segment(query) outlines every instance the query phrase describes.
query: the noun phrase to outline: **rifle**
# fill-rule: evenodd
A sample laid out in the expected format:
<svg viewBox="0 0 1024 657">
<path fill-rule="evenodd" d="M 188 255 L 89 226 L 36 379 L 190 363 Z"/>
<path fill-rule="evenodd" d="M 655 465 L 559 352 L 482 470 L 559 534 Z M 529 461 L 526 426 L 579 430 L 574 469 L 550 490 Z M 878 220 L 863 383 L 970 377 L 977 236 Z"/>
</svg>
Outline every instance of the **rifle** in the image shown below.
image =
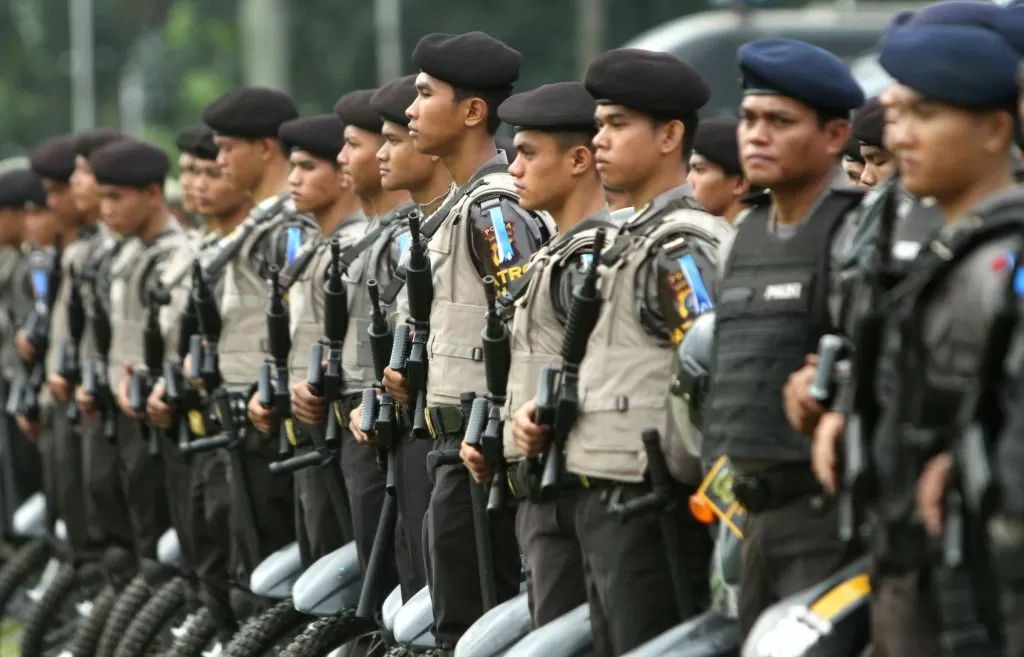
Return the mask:
<svg viewBox="0 0 1024 657">
<path fill-rule="evenodd" d="M 398 411 L 399 406 L 391 396 L 384 391 L 378 400 L 373 390 L 369 388 L 370 396 L 364 391 L 363 402 L 370 401 L 370 406 L 364 406 L 360 429 L 368 435 L 375 435 L 379 443 L 389 445 L 386 490 L 390 495 L 394 495 L 396 490 L 396 476 L 395 449 L 401 434 L 401 417 Z M 395 372 L 405 375 L 411 340 L 411 326 L 401 322 L 394 328 L 388 365 Z M 378 366 L 376 361 L 384 352 L 378 353 L 377 349 L 384 345 L 383 340 L 374 348 L 375 368 Z M 383 375 L 383 367 L 379 373 Z"/>
<path fill-rule="evenodd" d="M 112 331 L 108 314 L 103 304 L 98 276 L 93 275 L 87 279 L 91 285 L 92 309 L 91 322 L 94 345 L 96 349 L 96 358 L 88 362 L 83 372 L 83 391 L 94 399 L 95 406 L 100 414 L 103 434 L 109 443 L 116 443 L 116 423 L 117 409 L 110 386 L 109 371 L 109 354 L 112 337 Z"/>
<path fill-rule="evenodd" d="M 328 346 L 327 363 L 323 378 L 323 395 L 327 410 L 327 422 L 323 437 L 324 446 L 332 450 L 337 450 L 341 446 L 340 399 L 344 383 L 341 362 L 343 343 L 349 320 L 346 288 L 342 279 L 342 271 L 340 242 L 333 238 L 330 242 L 331 260 L 327 277 L 323 287 L 325 298 L 324 339 Z"/>
<path fill-rule="evenodd" d="M 68 337 L 61 348 L 57 368 L 57 372 L 68 384 L 70 390 L 74 391 L 81 382 L 82 376 L 82 370 L 80 358 L 80 347 L 85 328 L 86 319 L 84 303 L 79 286 L 79 282 L 74 265 L 70 265 L 69 268 Z M 77 425 L 81 417 L 77 404 L 72 401 L 67 408 L 66 417 L 72 425 Z"/>
<path fill-rule="evenodd" d="M 17 401 L 18 415 L 23 415 L 31 421 L 36 421 L 39 417 L 38 396 L 46 377 L 46 353 L 49 349 L 52 314 L 62 277 L 61 261 L 63 252 L 60 233 L 57 233 L 54 251 L 46 269 L 32 268 L 31 277 L 35 300 L 33 311 L 26 320 L 25 331 L 27 341 L 32 345 L 35 356 L 32 361 L 25 363 L 26 379 L 20 391 L 20 397 Z"/>
<path fill-rule="evenodd" d="M 267 307 L 266 317 L 271 359 L 263 363 L 260 369 L 258 383 L 258 401 L 265 408 L 274 408 L 278 416 L 278 457 L 284 459 L 291 455 L 291 442 L 289 438 L 293 430 L 290 397 L 288 385 L 288 358 L 292 347 L 290 333 L 288 309 L 284 302 L 284 292 L 280 284 L 279 277 L 280 268 L 276 265 L 270 265 L 269 269 L 271 290 L 270 300 Z"/>
<path fill-rule="evenodd" d="M 493 554 L 487 509 L 488 501 L 484 487 L 478 484 L 470 478 L 469 482 L 474 522 L 474 532 L 478 563 L 481 592 L 484 611 L 491 609 L 497 604 L 497 598 Z M 488 402 L 486 398 L 472 393 L 463 393 L 462 398 L 463 407 L 470 403 L 464 437 L 465 444 L 479 451 L 483 451 L 482 441 L 488 414 Z"/>
<path fill-rule="evenodd" d="M 412 417 L 412 431 L 417 437 L 426 439 L 430 437 L 426 422 L 427 364 L 427 344 L 430 332 L 429 321 L 434 295 L 431 264 L 426 252 L 426 243 L 420 232 L 420 217 L 414 214 L 409 219 L 410 246 L 408 260 L 406 264 L 406 283 L 413 330 L 413 335 L 406 364 L 406 375 L 410 398 L 413 402 Z"/>
<path fill-rule="evenodd" d="M 605 228 L 600 228 L 596 233 L 593 244 L 593 259 L 581 286 L 573 291 L 573 300 L 561 351 L 563 361 L 559 376 L 555 409 L 550 435 L 550 441 L 543 464 L 544 468 L 541 481 L 541 493 L 546 497 L 557 495 L 564 470 L 564 454 L 565 442 L 578 416 L 579 408 L 579 368 L 586 352 L 587 343 L 600 314 L 602 300 L 598 286 L 598 264 L 605 240 Z"/>
<path fill-rule="evenodd" d="M 202 412 L 202 401 L 199 393 L 184 375 L 183 368 L 183 361 L 190 353 L 194 353 L 194 362 L 199 363 L 202 357 L 201 338 L 198 334 L 198 321 L 194 302 L 190 297 L 186 303 L 180 324 L 175 358 L 164 360 L 163 371 L 165 383 L 164 402 L 174 408 L 176 441 L 180 451 L 185 452 L 192 437 L 193 430 L 190 424 L 190 418 L 195 418 L 198 422 L 195 428 L 200 435 L 206 435 Z"/>
<path fill-rule="evenodd" d="M 487 387 L 491 404 L 480 446 L 486 462 L 493 473 L 487 506 L 488 512 L 496 513 L 505 507 L 507 494 L 507 465 L 504 457 L 503 442 L 503 422 L 501 418 L 501 410 L 506 403 L 508 378 L 511 365 L 511 344 L 509 330 L 497 311 L 496 303 L 497 295 L 495 278 L 488 276 L 483 279 L 487 308 L 484 328 L 481 334 L 483 349 Z"/>
<path fill-rule="evenodd" d="M 165 345 L 159 321 L 160 308 L 170 302 L 170 295 L 158 285 L 149 291 L 146 318 L 143 334 L 144 368 L 137 368 L 133 371 L 129 386 L 129 404 L 134 412 L 141 417 L 138 421 L 140 433 L 148 443 L 148 454 L 154 457 L 159 455 L 161 438 L 164 432 L 157 427 L 151 425 L 146 419 L 146 402 L 156 383 L 157 373 L 162 371 L 164 361 Z"/>
<path fill-rule="evenodd" d="M 648 473 L 652 491 L 641 497 L 622 502 L 622 488 L 613 489 L 609 502 L 609 511 L 618 515 L 625 521 L 642 514 L 658 513 L 660 527 L 668 561 L 674 596 L 680 613 L 680 620 L 684 621 L 697 613 L 696 604 L 688 575 L 680 557 L 682 553 L 680 537 L 674 514 L 676 503 L 671 475 L 660 444 L 660 433 L 655 429 L 646 429 L 641 436 L 648 461 Z"/>
<path fill-rule="evenodd" d="M 379 287 L 376 280 L 371 279 L 367 281 L 367 289 L 371 303 L 370 325 L 367 329 L 372 353 L 376 382 L 374 386 L 365 390 L 363 394 L 363 411 L 360 430 L 370 436 L 375 436 L 378 446 L 378 463 L 386 475 L 386 489 L 390 495 L 395 495 L 395 469 L 393 444 L 395 440 L 394 423 L 394 400 L 384 391 L 383 382 L 384 371 L 389 364 L 394 344 L 394 333 L 381 305 Z M 376 397 L 379 390 L 380 400 Z M 385 413 L 379 412 L 386 408 Z"/>
</svg>

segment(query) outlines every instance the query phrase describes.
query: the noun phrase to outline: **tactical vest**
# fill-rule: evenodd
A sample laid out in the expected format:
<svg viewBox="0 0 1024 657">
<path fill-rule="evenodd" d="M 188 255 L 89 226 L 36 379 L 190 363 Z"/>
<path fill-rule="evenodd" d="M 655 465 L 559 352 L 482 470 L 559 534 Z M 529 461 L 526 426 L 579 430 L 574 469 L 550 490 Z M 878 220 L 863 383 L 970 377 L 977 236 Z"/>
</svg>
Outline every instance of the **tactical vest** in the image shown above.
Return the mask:
<svg viewBox="0 0 1024 657">
<path fill-rule="evenodd" d="M 5 378 L 16 378 L 21 376 L 23 371 L 23 363 L 16 350 L 14 337 L 21 328 L 33 304 L 33 297 L 30 282 L 30 264 L 26 253 L 18 251 L 11 270 L 9 283 L 4 295 L 6 323 L 8 327 L 0 344 L 0 364 Z"/>
<path fill-rule="evenodd" d="M 520 460 L 522 456 L 513 441 L 511 418 L 520 407 L 536 395 L 538 378 L 544 366 L 560 364 L 565 329 L 557 314 L 553 300 L 554 274 L 569 266 L 572 259 L 582 253 L 591 253 L 594 237 L 599 227 L 612 228 L 612 224 L 602 223 L 591 228 L 581 230 L 563 240 L 557 238 L 540 249 L 529 262 L 530 279 L 526 287 L 514 302 L 515 313 L 510 333 L 511 363 L 507 384 L 507 399 L 501 415 L 504 422 L 504 450 L 506 458 L 511 461 Z"/>
<path fill-rule="evenodd" d="M 770 206 L 755 207 L 737 231 L 716 302 L 715 348 L 712 362 L 704 431 L 703 460 L 710 462 L 724 454 L 734 458 L 778 462 L 802 462 L 810 459 L 810 440 L 790 427 L 784 412 L 780 393 L 790 374 L 802 366 L 808 353 L 816 353 L 819 337 L 833 328 L 827 305 L 830 288 L 831 245 L 837 227 L 862 198 L 863 190 L 831 188 L 794 236 L 782 241 L 769 232 Z"/>
<path fill-rule="evenodd" d="M 458 405 L 461 394 L 470 391 L 485 393 L 486 387 L 480 333 L 486 309 L 486 301 L 480 275 L 471 257 L 469 212 L 471 207 L 492 198 L 518 199 L 511 176 L 503 172 L 484 174 L 451 208 L 432 234 L 427 234 L 427 228 L 438 215 L 433 215 L 422 232 L 428 240 L 427 251 L 431 262 L 434 299 L 430 314 L 430 333 L 428 347 L 428 376 L 426 402 L 428 406 Z"/>
<path fill-rule="evenodd" d="M 81 273 L 83 265 L 91 253 L 106 237 L 104 228 L 90 228 L 89 232 L 82 235 L 65 249 L 62 258 L 62 275 L 60 288 L 56 297 L 51 318 L 49 346 L 46 357 L 46 372 L 55 373 L 66 342 L 69 338 L 69 322 L 68 311 L 71 281 L 70 268 L 74 267 L 76 274 Z"/>
<path fill-rule="evenodd" d="M 601 258 L 600 277 L 603 306 L 587 345 L 587 352 L 580 369 L 580 416 L 570 434 L 566 451 L 566 470 L 579 475 L 632 483 L 642 482 L 648 465 L 640 434 L 646 429 L 655 428 L 668 440 L 668 395 L 674 371 L 675 346 L 654 340 L 641 323 L 636 309 L 638 269 L 670 240 L 680 237 L 706 242 L 718 250 L 734 229 L 724 219 L 705 213 L 690 197 L 683 197 L 662 216 L 654 215 L 642 221 L 633 220 Z"/>
<path fill-rule="evenodd" d="M 297 278 L 289 289 L 289 309 L 292 326 L 292 346 L 289 356 L 290 380 L 294 383 L 307 378 L 310 347 L 324 338 L 325 295 L 323 289 L 331 259 L 331 253 L 327 241 L 323 241 L 318 244 L 311 260 L 301 271 L 296 272 Z M 372 225 L 360 212 L 359 219 L 348 219 L 327 240 L 338 239 L 344 256 L 350 247 L 361 239 Z M 348 288 L 348 305 L 351 309 L 353 289 Z"/>
<path fill-rule="evenodd" d="M 218 345 L 220 370 L 225 385 L 233 387 L 248 387 L 257 376 L 259 368 L 268 354 L 266 315 L 269 287 L 261 272 L 255 271 L 252 262 L 253 252 L 261 242 L 287 223 L 292 222 L 309 232 L 315 231 L 315 222 L 296 214 L 281 212 L 272 219 L 258 223 L 243 241 L 239 249 L 228 262 L 223 275 L 220 309 L 222 321 L 222 331 Z"/>
<path fill-rule="evenodd" d="M 111 352 L 109 356 L 109 377 L 111 390 L 116 391 L 123 377 L 123 364 L 128 363 L 136 367 L 144 367 L 143 335 L 148 303 L 149 284 L 154 275 L 159 275 L 159 267 L 173 253 L 188 246 L 188 237 L 173 219 L 152 244 L 146 245 L 132 257 L 120 260 L 113 272 L 113 280 L 110 291 Z"/>
</svg>

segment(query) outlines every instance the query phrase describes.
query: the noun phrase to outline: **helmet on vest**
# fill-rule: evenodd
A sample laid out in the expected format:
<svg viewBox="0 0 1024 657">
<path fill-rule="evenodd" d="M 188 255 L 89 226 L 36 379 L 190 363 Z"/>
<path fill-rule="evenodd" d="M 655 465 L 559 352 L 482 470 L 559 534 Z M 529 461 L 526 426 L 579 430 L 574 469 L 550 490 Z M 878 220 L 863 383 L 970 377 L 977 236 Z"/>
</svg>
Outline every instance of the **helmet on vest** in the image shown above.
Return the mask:
<svg viewBox="0 0 1024 657">
<path fill-rule="evenodd" d="M 715 312 L 707 312 L 698 317 L 688 331 L 677 349 L 677 371 L 671 387 L 672 396 L 671 401 L 672 417 L 677 429 L 686 442 L 691 452 L 696 456 L 700 456 L 702 437 L 703 409 L 707 390 L 714 338 Z"/>
</svg>

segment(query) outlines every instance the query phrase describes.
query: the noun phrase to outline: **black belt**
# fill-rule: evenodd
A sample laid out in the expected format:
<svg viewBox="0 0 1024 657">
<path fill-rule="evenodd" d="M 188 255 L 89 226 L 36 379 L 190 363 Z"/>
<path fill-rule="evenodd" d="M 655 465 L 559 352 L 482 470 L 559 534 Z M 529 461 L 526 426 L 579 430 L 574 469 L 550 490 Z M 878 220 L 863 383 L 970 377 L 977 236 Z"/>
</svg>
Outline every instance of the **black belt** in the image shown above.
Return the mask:
<svg viewBox="0 0 1024 657">
<path fill-rule="evenodd" d="M 766 471 L 748 475 L 734 474 L 733 491 L 736 498 L 749 513 L 759 513 L 783 507 L 802 498 L 821 494 L 823 492 L 820 484 L 814 475 L 808 463 L 778 466 Z"/>
<path fill-rule="evenodd" d="M 540 494 L 540 481 L 543 469 L 534 467 L 527 461 L 518 461 L 520 462 L 509 463 L 507 469 L 507 479 L 509 490 L 517 499 L 528 499 L 535 502 L 543 501 Z M 561 478 L 559 490 L 567 492 L 591 488 L 611 488 L 622 483 L 608 480 L 588 478 L 570 473 L 564 473 Z"/>
</svg>

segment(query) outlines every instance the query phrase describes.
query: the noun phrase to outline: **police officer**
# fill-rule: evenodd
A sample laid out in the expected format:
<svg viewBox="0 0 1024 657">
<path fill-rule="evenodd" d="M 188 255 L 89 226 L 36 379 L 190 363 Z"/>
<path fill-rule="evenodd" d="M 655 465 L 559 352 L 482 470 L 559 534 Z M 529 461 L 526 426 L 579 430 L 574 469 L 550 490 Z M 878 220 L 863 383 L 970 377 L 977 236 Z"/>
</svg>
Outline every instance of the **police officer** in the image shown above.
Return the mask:
<svg viewBox="0 0 1024 657">
<path fill-rule="evenodd" d="M 278 135 L 281 124 L 299 117 L 293 100 L 281 91 L 258 87 L 245 87 L 228 92 L 203 110 L 203 122 L 213 130 L 219 150 L 217 161 L 230 181 L 249 192 L 257 206 L 232 238 L 239 240 L 221 273 L 207 270 L 207 275 L 221 278 L 217 290 L 222 326 L 219 345 L 221 377 L 229 394 L 247 399 L 253 377 L 266 354 L 266 306 L 268 291 L 269 265 L 286 266 L 291 228 L 299 228 L 299 244 L 312 240 L 319 231 L 314 222 L 290 210 L 282 193 L 286 188 L 290 165 Z M 260 560 L 294 540 L 294 506 L 292 478 L 271 475 L 268 464 L 277 458 L 277 441 L 256 431 L 247 431 L 247 439 L 240 451 L 250 489 L 243 490 L 240 478 L 230 478 L 233 483 L 232 533 L 245 549 L 236 549 L 231 571 L 243 587 Z M 239 589 L 233 590 L 237 617 L 246 617 L 258 603 Z M 246 496 L 256 510 L 253 527 L 243 520 Z M 224 617 L 217 618 L 221 639 L 235 632 Z"/>
<path fill-rule="evenodd" d="M 164 440 L 161 451 L 169 483 L 172 475 L 182 480 L 167 488 L 184 487 L 183 496 L 180 500 L 185 528 L 178 530 L 183 554 L 198 580 L 198 597 L 207 608 L 216 609 L 220 592 L 229 590 L 231 578 L 228 567 L 232 544 L 230 529 L 231 492 L 225 460 L 218 453 L 200 452 L 185 460 L 177 447 Z M 182 249 L 169 260 L 161 276 L 160 286 L 170 294 L 170 302 L 161 312 L 161 324 L 165 332 L 165 348 L 175 356 L 168 356 L 175 361 L 182 336 L 182 323 L 191 287 L 191 269 L 196 258 L 205 265 L 218 253 L 220 239 L 235 230 L 252 210 L 252 198 L 224 175 L 217 161 L 218 151 L 212 130 L 202 125 L 186 145 L 193 160 L 195 205 L 207 233 L 190 249 Z M 147 401 L 147 415 L 154 426 L 172 430 L 183 409 L 172 409 L 164 399 L 166 387 L 162 379 L 155 386 Z"/>
<path fill-rule="evenodd" d="M 13 169 L 0 174 L 0 244 L 6 249 L 0 277 L 4 283 L 0 301 L 2 308 L 0 315 L 0 365 L 3 371 L 1 400 L 6 407 L 14 376 L 21 370 L 22 365 L 14 344 L 14 334 L 32 308 L 32 291 L 28 284 L 28 259 L 21 255 L 26 213 L 46 206 L 46 194 L 39 177 L 29 169 Z M 6 532 L 14 512 L 21 503 L 42 486 L 42 477 L 39 450 L 18 427 L 14 417 L 4 411 L 2 431 L 4 452 L 2 480 L 3 526 Z"/>
<path fill-rule="evenodd" d="M 872 453 L 879 484 L 879 523 L 875 557 L 880 576 L 872 613 L 875 641 L 882 654 L 942 654 L 944 645 L 963 631 L 954 618 L 936 618 L 934 600 L 944 594 L 933 580 L 941 571 L 930 569 L 924 528 L 938 534 L 943 526 L 942 500 L 951 459 L 942 452 L 950 447 L 966 392 L 978 378 L 990 376 L 978 370 L 989 324 L 1006 293 L 1014 253 L 1021 247 L 1020 196 L 1012 188 L 1013 105 L 1018 94 L 1015 49 L 999 35 L 978 25 L 935 24 L 913 20 L 891 28 L 883 41 L 880 63 L 897 83 L 881 96 L 887 114 L 886 143 L 895 155 L 904 185 L 911 194 L 934 197 L 946 226 L 915 264 L 914 284 L 893 300 L 883 344 L 877 397 L 880 411 Z M 836 442 L 841 424 L 828 433 L 820 426 L 815 436 L 815 451 L 821 442 Z M 976 64 L 966 65 L 962 59 L 968 51 Z M 910 361 L 910 353 L 923 355 L 920 361 Z M 920 498 L 915 518 L 914 490 Z M 993 590 L 981 594 L 994 601 Z"/>
<path fill-rule="evenodd" d="M 323 337 L 324 297 L 323 287 L 330 259 L 328 240 L 337 239 L 344 248 L 353 243 L 365 232 L 367 223 L 357 198 L 337 160 L 344 144 L 344 125 L 334 113 L 292 120 L 281 125 L 278 136 L 290 152 L 292 171 L 289 177 L 291 196 L 297 210 L 313 216 L 324 239 L 316 243 L 310 241 L 284 272 L 282 284 L 289 289 L 289 311 L 292 315 L 291 325 L 295 327 L 290 355 L 290 368 L 293 379 L 306 378 L 310 346 Z M 304 564 L 309 564 L 344 544 L 353 537 L 351 511 L 337 472 L 319 468 L 308 468 L 295 473 L 297 534 Z M 249 402 L 249 417 L 258 430 L 275 436 L 280 418 L 269 409 L 263 409 L 254 393 Z M 311 444 L 308 434 L 291 428 L 300 451 L 307 451 Z"/>
<path fill-rule="evenodd" d="M 423 226 L 432 269 L 433 303 L 429 311 L 429 342 L 426 390 L 412 391 L 417 397 L 410 399 L 404 375 L 389 369 L 385 373 L 385 388 L 399 403 L 416 405 L 425 398 L 425 418 L 414 418 L 414 431 L 425 428 L 438 450 L 458 450 L 464 426 L 459 397 L 465 392 L 485 392 L 484 371 L 480 356 L 479 320 L 486 306 L 481 278 L 492 274 L 502 288 L 520 276 L 531 254 L 551 236 L 548 223 L 522 210 L 507 170 L 507 157 L 495 149 L 494 136 L 500 123 L 495 109 L 509 96 L 520 71 L 521 54 L 481 31 L 457 35 L 430 34 L 423 37 L 412 54 L 417 69 L 417 98 L 407 110 L 410 133 L 418 151 L 440 157 L 458 187 Z M 429 509 L 425 518 L 428 568 L 437 644 L 448 650 L 483 611 L 478 577 L 466 577 L 466 565 L 475 562 L 469 475 L 460 464 L 437 467 Z M 521 568 L 510 513 L 491 519 L 497 599 L 505 600 L 516 593 Z M 497 202 L 487 212 L 480 208 L 489 199 Z"/>
<path fill-rule="evenodd" d="M 152 584 L 159 575 L 156 559 L 156 543 L 170 522 L 161 461 L 149 454 L 148 434 L 142 430 L 144 417 L 133 408 L 128 396 L 129 380 L 137 368 L 144 368 L 142 346 L 143 328 L 150 287 L 158 278 L 161 266 L 176 250 L 187 247 L 188 240 L 183 230 L 171 217 L 163 199 L 163 185 L 169 169 L 169 159 L 162 150 L 146 142 L 125 138 L 97 149 L 90 155 L 89 164 L 100 187 L 101 211 L 108 226 L 118 233 L 139 242 L 138 249 L 122 252 L 113 266 L 109 305 L 111 344 L 118 346 L 109 369 L 111 389 L 120 412 L 117 421 L 117 441 L 123 493 L 128 505 L 137 558 L 148 581 Z M 86 395 L 83 400 L 88 411 L 94 412 L 95 400 Z"/>
<path fill-rule="evenodd" d="M 586 88 L 597 101 L 596 163 L 605 185 L 627 190 L 638 213 L 626 221 L 600 262 L 603 304 L 579 373 L 581 389 L 588 390 L 566 444 L 566 469 L 581 485 L 576 504 L 576 530 L 584 564 L 597 655 L 621 655 L 681 621 L 681 615 L 669 585 L 669 566 L 655 515 L 644 515 L 625 522 L 607 506 L 608 491 L 615 488 L 625 501 L 649 492 L 643 484 L 646 462 L 639 435 L 645 428 L 658 428 L 667 439 L 667 398 L 672 372 L 672 352 L 698 314 L 710 306 L 719 248 L 733 232 L 728 223 L 703 211 L 686 184 L 686 165 L 698 127 L 698 111 L 710 98 L 707 84 L 695 69 L 672 55 L 620 48 L 603 54 L 591 63 L 585 77 Z M 699 608 L 707 599 L 707 571 L 712 541 L 704 528 L 690 518 L 679 517 L 685 537 L 683 558 L 689 587 Z M 517 444 L 529 458 L 543 453 L 549 439 L 548 428 L 534 424 L 536 400 L 531 400 L 516 412 L 513 431 Z M 691 458 L 689 463 L 673 462 L 674 474 L 686 480 L 675 492 L 686 496 L 699 482 L 699 466 Z"/>
<path fill-rule="evenodd" d="M 811 471 L 809 440 L 790 427 L 779 396 L 774 393 L 816 348 L 819 337 L 833 327 L 827 304 L 829 268 L 827 257 L 837 228 L 860 202 L 863 192 L 837 184 L 837 160 L 850 137 L 849 112 L 863 103 L 863 94 L 846 65 L 833 54 L 804 42 L 772 38 L 742 45 L 738 56 L 745 89 L 738 136 L 744 171 L 752 184 L 767 187 L 769 194 L 743 218 L 719 288 L 714 352 L 704 430 L 703 457 L 708 463 L 727 455 L 735 468 L 734 492 L 748 513 L 743 546 L 738 618 L 744 636 L 766 607 L 827 577 L 844 563 L 846 553 L 838 537 L 836 513 Z M 796 544 L 806 547 L 796 552 L 784 548 Z"/>
<path fill-rule="evenodd" d="M 389 191 L 407 190 L 420 214 L 428 216 L 439 208 L 452 188 L 452 179 L 438 157 L 417 151 L 410 135 L 405 111 L 416 98 L 416 75 L 410 75 L 390 82 L 375 92 L 370 100 L 372 108 L 381 117 L 383 142 L 377 153 L 381 187 Z M 396 508 L 395 549 L 398 578 L 405 601 L 427 584 L 423 546 L 422 519 L 427 509 L 431 487 L 424 464 L 427 452 L 433 447 L 427 440 L 403 440 L 393 442 L 396 489 Z M 404 281 L 398 262 L 410 246 L 407 218 L 399 217 L 377 240 L 369 250 L 363 276 L 364 280 L 375 279 L 382 291 L 382 302 L 395 311 L 393 301 Z M 350 413 L 349 430 L 358 441 L 369 447 L 375 442 L 360 432 L 362 410 L 359 406 Z"/>
<path fill-rule="evenodd" d="M 84 358 L 91 358 L 93 353 L 81 343 L 74 344 L 69 333 L 69 320 L 71 289 L 76 285 L 90 255 L 101 249 L 108 238 L 107 231 L 99 220 L 99 204 L 95 182 L 88 167 L 87 158 L 95 150 L 124 136 L 120 132 L 105 127 L 81 132 L 75 136 L 75 160 L 74 171 L 69 179 L 72 202 L 81 223 L 76 235 L 64 250 L 62 260 L 62 282 L 55 301 L 51 320 L 49 345 L 46 358 L 47 368 L 47 387 L 54 403 L 49 413 L 50 439 L 56 512 L 66 525 L 70 544 L 79 554 L 87 550 L 94 554 L 101 548 L 96 535 L 91 537 L 88 519 L 83 474 L 86 461 L 82 450 L 83 430 L 97 426 L 68 413 L 74 381 L 68 381 L 59 366 L 63 359 L 66 366 L 80 365 Z M 77 275 L 72 278 L 72 268 Z"/>
<path fill-rule="evenodd" d="M 732 224 L 747 206 L 743 199 L 752 192 L 749 181 L 744 177 L 739 161 L 739 152 L 737 141 L 738 120 L 728 117 L 717 117 L 702 121 L 694 140 L 693 153 L 690 158 L 687 181 L 693 188 L 693 195 L 712 215 L 721 216 Z"/>
<path fill-rule="evenodd" d="M 502 414 L 508 419 L 521 401 L 534 397 L 542 366 L 558 364 L 574 286 L 579 283 L 597 228 L 614 229 L 595 165 L 593 147 L 595 101 L 580 82 L 555 83 L 512 96 L 499 107 L 499 118 L 516 128 L 515 145 L 519 155 L 509 169 L 525 210 L 550 212 L 559 234 L 533 256 L 527 275 L 509 289 L 517 310 L 512 329 L 512 368 L 508 375 L 508 399 Z M 555 500 L 542 500 L 539 481 L 531 481 L 528 467 L 514 441 L 511 420 L 505 424 L 505 452 L 515 495 L 522 499 L 517 512 L 516 534 L 526 559 L 533 627 L 544 625 L 586 602 L 582 553 L 575 532 L 575 496 L 579 486 L 565 488 Z M 463 443 L 461 457 L 478 482 L 489 483 L 492 475 L 478 450 Z"/>
<path fill-rule="evenodd" d="M 860 154 L 864 161 L 864 167 L 859 179 L 860 184 L 866 187 L 874 187 L 887 178 L 895 172 L 895 160 L 891 152 L 886 149 L 883 142 L 885 118 L 884 110 L 879 99 L 875 97 L 869 99 L 855 112 L 851 125 L 852 136 L 858 141 Z"/>
</svg>

